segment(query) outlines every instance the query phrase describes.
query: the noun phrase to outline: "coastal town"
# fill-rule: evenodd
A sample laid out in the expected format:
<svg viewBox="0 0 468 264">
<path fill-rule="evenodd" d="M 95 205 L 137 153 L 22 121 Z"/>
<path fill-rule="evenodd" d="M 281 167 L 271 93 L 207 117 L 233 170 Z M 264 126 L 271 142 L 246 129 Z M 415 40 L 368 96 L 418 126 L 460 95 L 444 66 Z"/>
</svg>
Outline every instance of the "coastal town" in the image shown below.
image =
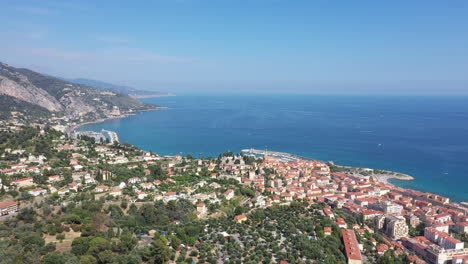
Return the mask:
<svg viewBox="0 0 468 264">
<path fill-rule="evenodd" d="M 380 171 L 371 169 L 357 170 L 291 154 L 265 151 L 244 150 L 241 154 L 227 152 L 211 158 L 195 157 L 191 155 L 162 156 L 119 141 L 117 134 L 111 131 L 96 134 L 80 132 L 69 135 L 62 124 L 24 123 L 13 119 L 0 122 L 0 220 L 4 227 L 0 229 L 0 238 L 15 237 L 16 227 L 23 225 L 32 228 L 34 221 L 42 221 L 41 228 L 35 229 L 36 239 L 51 249 L 45 253 L 37 253 L 36 263 L 59 263 L 46 260 L 72 253 L 83 263 L 353 263 L 408 263 L 459 264 L 468 263 L 468 204 L 455 203 L 440 195 L 401 188 L 389 183 Z M 136 262 L 116 261 L 123 253 L 136 252 Z M 82 253 L 77 245 L 93 237 Z M 127 221 L 129 216 L 135 216 L 132 221 L 144 223 L 145 229 Z M 101 249 L 92 249 L 97 238 L 103 239 Z M 328 242 L 334 253 L 322 256 Z M 200 230 L 193 231 L 189 225 L 194 222 Z M 88 208 L 94 204 L 100 204 L 95 212 Z M 118 248 L 125 242 L 129 243 L 125 251 Z M 151 254 L 145 254 L 137 250 L 149 250 Z M 93 213 L 85 218 L 86 209 Z M 254 252 L 265 252 L 261 258 Z"/>
</svg>

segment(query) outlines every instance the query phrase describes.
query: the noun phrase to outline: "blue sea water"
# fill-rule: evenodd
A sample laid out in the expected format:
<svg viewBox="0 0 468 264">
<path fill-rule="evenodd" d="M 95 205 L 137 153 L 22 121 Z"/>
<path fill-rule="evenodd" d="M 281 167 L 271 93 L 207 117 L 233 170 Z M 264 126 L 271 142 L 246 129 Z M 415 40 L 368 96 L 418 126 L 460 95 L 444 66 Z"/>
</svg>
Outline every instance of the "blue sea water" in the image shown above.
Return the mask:
<svg viewBox="0 0 468 264">
<path fill-rule="evenodd" d="M 165 97 L 142 99 L 146 102 L 169 107 L 169 109 L 141 113 L 127 118 L 84 126 L 82 129 L 99 131 L 105 129 L 116 131 L 122 142 L 128 142 L 144 149 L 167 155 L 191 153 L 198 156 L 215 156 L 226 151 L 238 152 L 246 148 L 255 148 L 292 153 L 326 161 L 333 161 L 338 164 L 393 170 L 416 176 L 416 181 L 392 181 L 396 185 L 441 194 L 458 201 L 468 201 L 468 97 L 378 96 L 294 95 L 182 95 L 174 97 Z"/>
</svg>

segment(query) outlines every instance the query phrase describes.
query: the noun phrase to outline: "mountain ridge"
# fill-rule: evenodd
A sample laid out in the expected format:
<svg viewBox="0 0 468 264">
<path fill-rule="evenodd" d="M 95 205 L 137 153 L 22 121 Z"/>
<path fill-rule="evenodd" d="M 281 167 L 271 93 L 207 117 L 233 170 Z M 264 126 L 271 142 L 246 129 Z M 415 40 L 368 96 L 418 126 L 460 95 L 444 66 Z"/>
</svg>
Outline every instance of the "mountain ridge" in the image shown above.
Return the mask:
<svg viewBox="0 0 468 264">
<path fill-rule="evenodd" d="M 161 92 L 157 91 L 151 91 L 139 89 L 132 87 L 123 85 L 119 85 L 107 82 L 96 80 L 84 78 L 76 78 L 74 79 L 64 79 L 64 80 L 75 83 L 90 86 L 100 90 L 106 91 L 117 92 L 125 94 L 130 96 L 134 98 L 140 98 L 154 96 L 174 96 L 174 94 Z"/>
<path fill-rule="evenodd" d="M 22 114 L 31 113 L 31 104 L 45 109 L 50 115 L 62 117 L 79 122 L 86 122 L 105 118 L 109 118 L 136 112 L 150 110 L 158 109 L 158 106 L 144 103 L 123 93 L 108 91 L 103 91 L 87 85 L 78 84 L 23 68 L 16 68 L 7 64 L 0 62 L 0 94 L 2 101 L 8 103 L 2 107 L 2 111 L 17 112 L 13 110 L 20 109 Z M 9 106 L 9 98 L 17 99 Z M 3 112 L 2 117 L 8 116 Z M 25 119 L 29 116 L 24 115 Z"/>
</svg>

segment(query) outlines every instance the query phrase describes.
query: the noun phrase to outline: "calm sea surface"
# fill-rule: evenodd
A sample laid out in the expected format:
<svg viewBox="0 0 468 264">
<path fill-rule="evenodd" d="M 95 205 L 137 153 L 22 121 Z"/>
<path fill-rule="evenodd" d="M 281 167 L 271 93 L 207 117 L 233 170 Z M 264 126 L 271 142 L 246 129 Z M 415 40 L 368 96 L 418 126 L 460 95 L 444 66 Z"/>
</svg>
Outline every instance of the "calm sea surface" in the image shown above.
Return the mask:
<svg viewBox="0 0 468 264">
<path fill-rule="evenodd" d="M 197 156 L 215 156 L 226 151 L 238 152 L 242 149 L 250 147 L 291 153 L 327 161 L 333 161 L 338 164 L 394 170 L 415 176 L 416 180 L 411 182 L 393 181 L 396 185 L 442 194 L 458 201 L 468 201 L 468 97 L 366 96 L 285 95 L 181 95 L 183 96 L 142 99 L 146 102 L 169 107 L 169 109 L 142 113 L 131 117 L 86 126 L 81 129 L 98 131 L 104 129 L 116 131 L 123 142 L 128 142 L 144 149 L 167 155 L 192 153 Z"/>
</svg>

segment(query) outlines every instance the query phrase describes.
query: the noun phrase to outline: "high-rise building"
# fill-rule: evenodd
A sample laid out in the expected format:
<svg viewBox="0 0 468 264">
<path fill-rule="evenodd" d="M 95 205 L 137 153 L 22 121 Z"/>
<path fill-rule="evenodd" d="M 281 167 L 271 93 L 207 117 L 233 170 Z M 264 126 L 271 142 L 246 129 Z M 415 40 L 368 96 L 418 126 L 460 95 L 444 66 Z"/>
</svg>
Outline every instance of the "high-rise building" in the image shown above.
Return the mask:
<svg viewBox="0 0 468 264">
<path fill-rule="evenodd" d="M 399 239 L 403 237 L 407 237 L 408 236 L 408 232 L 409 230 L 404 217 L 400 216 L 389 216 L 385 218 L 385 233 L 390 237 L 393 239 Z"/>
</svg>

